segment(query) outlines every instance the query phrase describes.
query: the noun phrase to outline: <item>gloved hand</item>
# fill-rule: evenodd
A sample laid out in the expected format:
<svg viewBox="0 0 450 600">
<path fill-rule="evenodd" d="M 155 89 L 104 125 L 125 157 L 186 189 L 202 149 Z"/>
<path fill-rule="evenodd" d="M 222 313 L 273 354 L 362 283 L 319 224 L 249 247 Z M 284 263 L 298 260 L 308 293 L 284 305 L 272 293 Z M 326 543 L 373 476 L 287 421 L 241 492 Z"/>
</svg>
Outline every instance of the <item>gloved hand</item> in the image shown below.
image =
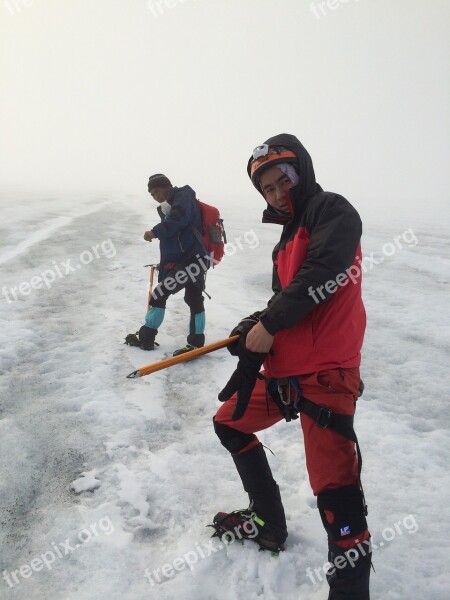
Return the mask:
<svg viewBox="0 0 450 600">
<path fill-rule="evenodd" d="M 236 369 L 228 382 L 218 396 L 218 399 L 222 402 L 226 401 L 237 391 L 237 398 L 234 410 L 232 416 L 233 421 L 240 419 L 244 414 L 246 410 L 258 377 L 263 378 L 259 373 L 261 367 L 266 357 L 266 353 L 255 353 L 250 351 L 245 348 L 245 338 L 240 338 L 237 343 L 239 360 Z"/>
<path fill-rule="evenodd" d="M 236 335 L 240 335 L 240 339 L 232 344 L 228 346 L 228 351 L 234 356 L 239 356 L 241 351 L 242 346 L 245 351 L 245 340 L 248 333 L 259 321 L 259 316 L 262 311 L 257 311 L 249 316 L 241 320 L 237 326 L 230 333 L 229 337 Z"/>
</svg>

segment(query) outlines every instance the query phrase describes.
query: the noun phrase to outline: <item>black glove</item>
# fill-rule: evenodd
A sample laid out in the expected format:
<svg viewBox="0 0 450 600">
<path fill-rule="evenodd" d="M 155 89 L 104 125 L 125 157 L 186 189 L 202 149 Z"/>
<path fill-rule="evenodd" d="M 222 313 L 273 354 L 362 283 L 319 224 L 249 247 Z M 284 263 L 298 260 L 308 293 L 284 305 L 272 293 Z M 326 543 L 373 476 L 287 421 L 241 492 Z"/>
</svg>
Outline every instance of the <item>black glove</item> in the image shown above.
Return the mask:
<svg viewBox="0 0 450 600">
<path fill-rule="evenodd" d="M 240 335 L 240 339 L 232 344 L 228 345 L 228 351 L 234 356 L 239 356 L 242 351 L 242 347 L 245 351 L 245 343 L 246 337 L 248 333 L 259 321 L 259 316 L 262 311 L 257 311 L 251 315 L 241 320 L 237 326 L 230 333 L 229 337 L 236 335 Z"/>
<path fill-rule="evenodd" d="M 364 383 L 362 379 L 360 379 L 360 381 L 358 391 L 358 397 L 361 397 L 363 394 L 365 387 Z"/>
<path fill-rule="evenodd" d="M 256 383 L 257 378 L 263 378 L 259 371 L 267 355 L 266 353 L 255 353 L 250 351 L 245 348 L 245 339 L 241 338 L 237 343 L 239 351 L 238 353 L 239 359 L 237 367 L 227 384 L 219 394 L 218 399 L 222 402 L 226 401 L 237 391 L 237 398 L 234 410 L 232 416 L 233 421 L 240 419 L 244 414 L 247 408 L 252 393 Z"/>
</svg>

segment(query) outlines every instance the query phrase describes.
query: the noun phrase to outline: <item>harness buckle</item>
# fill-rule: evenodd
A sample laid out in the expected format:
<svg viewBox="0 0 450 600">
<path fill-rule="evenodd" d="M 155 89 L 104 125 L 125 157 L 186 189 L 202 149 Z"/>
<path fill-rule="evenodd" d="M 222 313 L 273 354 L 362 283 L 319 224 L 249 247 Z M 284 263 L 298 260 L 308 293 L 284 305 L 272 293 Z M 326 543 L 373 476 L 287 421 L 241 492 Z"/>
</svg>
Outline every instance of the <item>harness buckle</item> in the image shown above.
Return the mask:
<svg viewBox="0 0 450 600">
<path fill-rule="evenodd" d="M 281 401 L 283 405 L 288 406 L 291 404 L 291 388 L 289 379 L 286 378 L 277 380 L 277 388 Z M 285 391 L 287 391 L 287 396 L 285 400 Z"/>
<path fill-rule="evenodd" d="M 333 411 L 328 407 L 324 405 L 319 405 L 319 410 L 316 417 L 315 422 L 318 427 L 325 429 L 330 425 L 333 415 Z"/>
</svg>

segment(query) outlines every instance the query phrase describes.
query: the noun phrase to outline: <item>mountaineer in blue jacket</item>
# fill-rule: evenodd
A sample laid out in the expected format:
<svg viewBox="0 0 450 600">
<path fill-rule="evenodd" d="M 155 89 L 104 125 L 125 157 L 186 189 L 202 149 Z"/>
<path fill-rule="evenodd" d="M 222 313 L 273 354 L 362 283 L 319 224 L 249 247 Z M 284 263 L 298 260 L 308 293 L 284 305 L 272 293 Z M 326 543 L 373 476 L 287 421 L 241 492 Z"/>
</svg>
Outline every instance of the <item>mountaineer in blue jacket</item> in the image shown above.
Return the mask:
<svg viewBox="0 0 450 600">
<path fill-rule="evenodd" d="M 184 299 L 190 310 L 189 332 L 186 346 L 174 352 L 174 356 L 205 345 L 205 316 L 203 292 L 205 287 L 205 277 L 209 263 L 204 258 L 208 254 L 201 242 L 202 222 L 201 213 L 194 190 L 187 185 L 180 188 L 173 187 L 169 179 L 163 174 L 155 174 L 149 178 L 148 191 L 159 205 L 158 212 L 162 221 L 144 233 L 144 239 L 149 242 L 157 238 L 160 242 L 160 262 L 158 284 L 153 291 L 149 309 L 145 318 L 145 323 L 136 334 L 129 334 L 125 339 L 126 343 L 147 350 L 153 350 L 155 346 L 155 338 L 163 321 L 168 297 L 184 289 L 185 291 Z"/>
</svg>

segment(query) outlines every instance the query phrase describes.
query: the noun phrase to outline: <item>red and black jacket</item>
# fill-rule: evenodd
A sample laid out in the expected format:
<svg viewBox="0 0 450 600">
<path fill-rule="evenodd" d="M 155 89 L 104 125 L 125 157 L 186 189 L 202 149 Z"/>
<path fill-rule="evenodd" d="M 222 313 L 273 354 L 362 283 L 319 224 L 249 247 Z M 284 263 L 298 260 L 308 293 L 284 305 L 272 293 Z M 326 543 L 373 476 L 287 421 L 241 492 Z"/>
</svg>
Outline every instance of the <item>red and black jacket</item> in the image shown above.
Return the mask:
<svg viewBox="0 0 450 600">
<path fill-rule="evenodd" d="M 284 147 L 294 151 L 298 158 L 299 184 L 290 190 L 290 216 L 281 215 L 270 206 L 264 211 L 263 222 L 282 223 L 283 230 L 280 240 L 273 252 L 273 296 L 259 318 L 268 332 L 274 335 L 274 343 L 265 363 L 266 376 L 278 378 L 315 372 L 326 369 L 359 367 L 366 320 L 361 294 L 361 246 L 362 223 L 358 213 L 348 201 L 340 195 L 324 191 L 316 182 L 311 157 L 295 136 L 282 134 L 269 139 L 265 143 Z M 345 276 L 347 270 L 353 265 L 352 280 Z M 338 282 L 339 286 L 328 283 L 329 292 L 324 286 L 329 282 Z"/>
</svg>

